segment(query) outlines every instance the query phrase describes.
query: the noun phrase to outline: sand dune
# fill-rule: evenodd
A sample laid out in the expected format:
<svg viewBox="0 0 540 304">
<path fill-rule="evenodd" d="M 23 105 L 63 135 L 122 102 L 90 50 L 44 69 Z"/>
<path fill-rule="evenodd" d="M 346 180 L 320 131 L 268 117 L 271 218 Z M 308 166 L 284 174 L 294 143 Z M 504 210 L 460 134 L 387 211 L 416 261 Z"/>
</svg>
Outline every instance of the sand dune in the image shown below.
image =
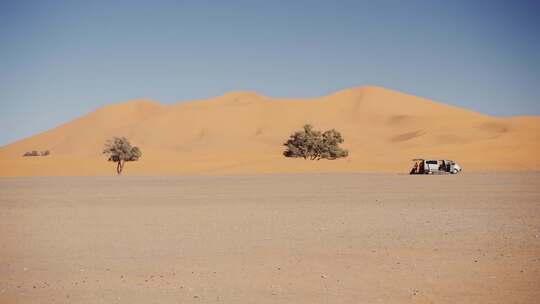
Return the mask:
<svg viewBox="0 0 540 304">
<path fill-rule="evenodd" d="M 490 116 L 377 87 L 365 87 L 344 90 L 331 95 L 310 99 L 279 99 L 262 96 L 252 92 L 235 92 L 211 99 L 166 105 L 150 100 L 136 100 L 107 106 L 73 121 L 43 133 L 0 148 L 0 175 L 108 175 L 114 173 L 113 166 L 101 153 L 105 140 L 113 136 L 125 136 L 143 150 L 141 161 L 127 164 L 125 173 L 134 175 L 181 174 L 287 173 L 292 172 L 365 171 L 407 172 L 411 158 L 418 157 L 455 159 L 468 171 L 495 171 L 540 170 L 540 164 L 537 155 L 540 150 L 540 116 L 502 118 Z M 310 123 L 321 129 L 335 128 L 342 132 L 350 156 L 346 159 L 331 161 L 307 161 L 299 159 L 287 159 L 282 156 L 282 144 L 293 130 L 298 129 L 305 123 Z M 23 152 L 32 150 L 50 150 L 52 155 L 45 157 L 22 157 Z"/>
</svg>

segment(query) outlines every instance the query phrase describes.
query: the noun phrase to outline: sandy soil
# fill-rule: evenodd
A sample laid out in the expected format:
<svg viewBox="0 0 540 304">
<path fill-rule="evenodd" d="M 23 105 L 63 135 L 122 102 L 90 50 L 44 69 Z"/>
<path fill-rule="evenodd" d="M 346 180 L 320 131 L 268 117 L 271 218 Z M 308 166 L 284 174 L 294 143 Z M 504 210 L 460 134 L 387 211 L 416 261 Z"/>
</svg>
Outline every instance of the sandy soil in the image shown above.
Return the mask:
<svg viewBox="0 0 540 304">
<path fill-rule="evenodd" d="M 540 116 L 516 117 L 494 117 L 414 96 L 378 87 L 364 87 L 344 90 L 327 96 L 308 99 L 294 99 L 272 98 L 248 92 L 235 92 L 204 100 L 166 104 L 148 100 L 136 100 L 106 106 L 54 129 L 0 148 L 0 176 L 48 176 L 111 175 L 115 173 L 114 165 L 106 161 L 107 157 L 101 154 L 105 141 L 113 136 L 125 136 L 135 145 L 141 148 L 143 155 L 140 161 L 126 165 L 125 175 L 188 175 L 331 172 L 408 172 L 413 158 L 451 159 L 457 161 L 468 171 L 540 171 Z M 344 160 L 312 162 L 283 158 L 283 144 L 292 132 L 299 129 L 306 123 L 311 123 L 318 129 L 325 130 L 335 128 L 341 132 L 345 140 L 343 147 L 349 150 L 349 156 Z M 46 157 L 21 157 L 25 153 L 34 150 L 39 151 L 50 150 L 51 154 Z"/>
<path fill-rule="evenodd" d="M 0 178 L 0 303 L 367 303 L 538 303 L 540 294 L 540 173 L 512 173 L 491 174 L 465 173 L 457 176 L 417 176 L 382 174 L 332 174 L 202 177 L 108 177 Z"/>
</svg>

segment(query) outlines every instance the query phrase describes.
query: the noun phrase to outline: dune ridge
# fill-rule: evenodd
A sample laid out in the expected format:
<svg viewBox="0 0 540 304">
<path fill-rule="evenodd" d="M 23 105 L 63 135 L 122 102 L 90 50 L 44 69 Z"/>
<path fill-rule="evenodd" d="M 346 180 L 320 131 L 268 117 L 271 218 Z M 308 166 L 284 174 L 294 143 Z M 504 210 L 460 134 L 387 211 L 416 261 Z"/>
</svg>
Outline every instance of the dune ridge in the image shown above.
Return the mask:
<svg viewBox="0 0 540 304">
<path fill-rule="evenodd" d="M 416 157 L 454 159 L 464 166 L 466 171 L 533 171 L 540 169 L 540 162 L 537 155 L 540 150 L 540 116 L 495 117 L 378 87 L 362 87 L 343 90 L 323 97 L 304 99 L 271 98 L 252 92 L 233 92 L 214 98 L 165 105 L 155 101 L 144 99 L 109 105 L 58 127 L 0 148 L 0 176 L 65 175 L 114 175 L 113 165 L 101 153 L 105 140 L 113 136 L 124 136 L 143 150 L 141 161 L 126 164 L 125 174 L 140 175 L 289 173 L 312 172 L 407 172 L 411 159 Z M 283 143 L 292 131 L 298 129 L 307 122 L 320 129 L 336 128 L 342 133 L 350 156 L 345 159 L 330 161 L 306 161 L 302 159 L 287 159 L 282 156 Z M 45 157 L 22 157 L 25 151 L 50 150 L 52 155 Z"/>
</svg>

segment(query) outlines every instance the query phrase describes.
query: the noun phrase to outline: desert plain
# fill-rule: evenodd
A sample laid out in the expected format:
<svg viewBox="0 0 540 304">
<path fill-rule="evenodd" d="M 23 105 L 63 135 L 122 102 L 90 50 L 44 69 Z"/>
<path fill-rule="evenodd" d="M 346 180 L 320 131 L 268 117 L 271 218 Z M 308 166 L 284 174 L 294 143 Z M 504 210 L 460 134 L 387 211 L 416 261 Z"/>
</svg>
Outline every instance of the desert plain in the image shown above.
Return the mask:
<svg viewBox="0 0 540 304">
<path fill-rule="evenodd" d="M 331 173 L 162 177 L 125 176 L 115 177 L 2 177 L 0 184 L 0 303 L 538 303 L 540 296 L 540 173 L 465 172 L 459 175 L 419 176 L 391 173 Z"/>
</svg>

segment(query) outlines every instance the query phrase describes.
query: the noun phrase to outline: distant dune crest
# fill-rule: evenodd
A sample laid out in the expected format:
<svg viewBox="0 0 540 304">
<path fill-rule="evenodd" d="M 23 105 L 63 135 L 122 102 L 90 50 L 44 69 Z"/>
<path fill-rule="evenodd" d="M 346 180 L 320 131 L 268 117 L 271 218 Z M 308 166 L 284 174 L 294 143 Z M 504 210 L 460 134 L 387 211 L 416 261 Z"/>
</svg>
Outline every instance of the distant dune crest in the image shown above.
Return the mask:
<svg viewBox="0 0 540 304">
<path fill-rule="evenodd" d="M 412 158 L 418 157 L 454 159 L 464 166 L 465 171 L 499 171 L 540 170 L 540 163 L 536 156 L 540 150 L 540 117 L 534 116 L 501 118 L 490 116 L 378 87 L 365 87 L 343 90 L 327 96 L 308 99 L 291 99 L 266 97 L 253 92 L 231 92 L 215 98 L 168 105 L 146 99 L 135 100 L 106 106 L 59 127 L 0 148 L 0 175 L 107 175 L 111 173 L 110 166 L 100 153 L 105 141 L 113 136 L 125 136 L 144 151 L 144 157 L 130 168 L 128 174 L 212 174 L 362 171 L 406 172 Z M 341 132 L 345 140 L 343 145 L 349 152 L 349 157 L 343 160 L 312 162 L 282 157 L 283 143 L 291 133 L 307 123 L 322 129 L 335 128 Z M 48 158 L 22 158 L 23 153 L 33 150 L 51 150 Z"/>
</svg>

